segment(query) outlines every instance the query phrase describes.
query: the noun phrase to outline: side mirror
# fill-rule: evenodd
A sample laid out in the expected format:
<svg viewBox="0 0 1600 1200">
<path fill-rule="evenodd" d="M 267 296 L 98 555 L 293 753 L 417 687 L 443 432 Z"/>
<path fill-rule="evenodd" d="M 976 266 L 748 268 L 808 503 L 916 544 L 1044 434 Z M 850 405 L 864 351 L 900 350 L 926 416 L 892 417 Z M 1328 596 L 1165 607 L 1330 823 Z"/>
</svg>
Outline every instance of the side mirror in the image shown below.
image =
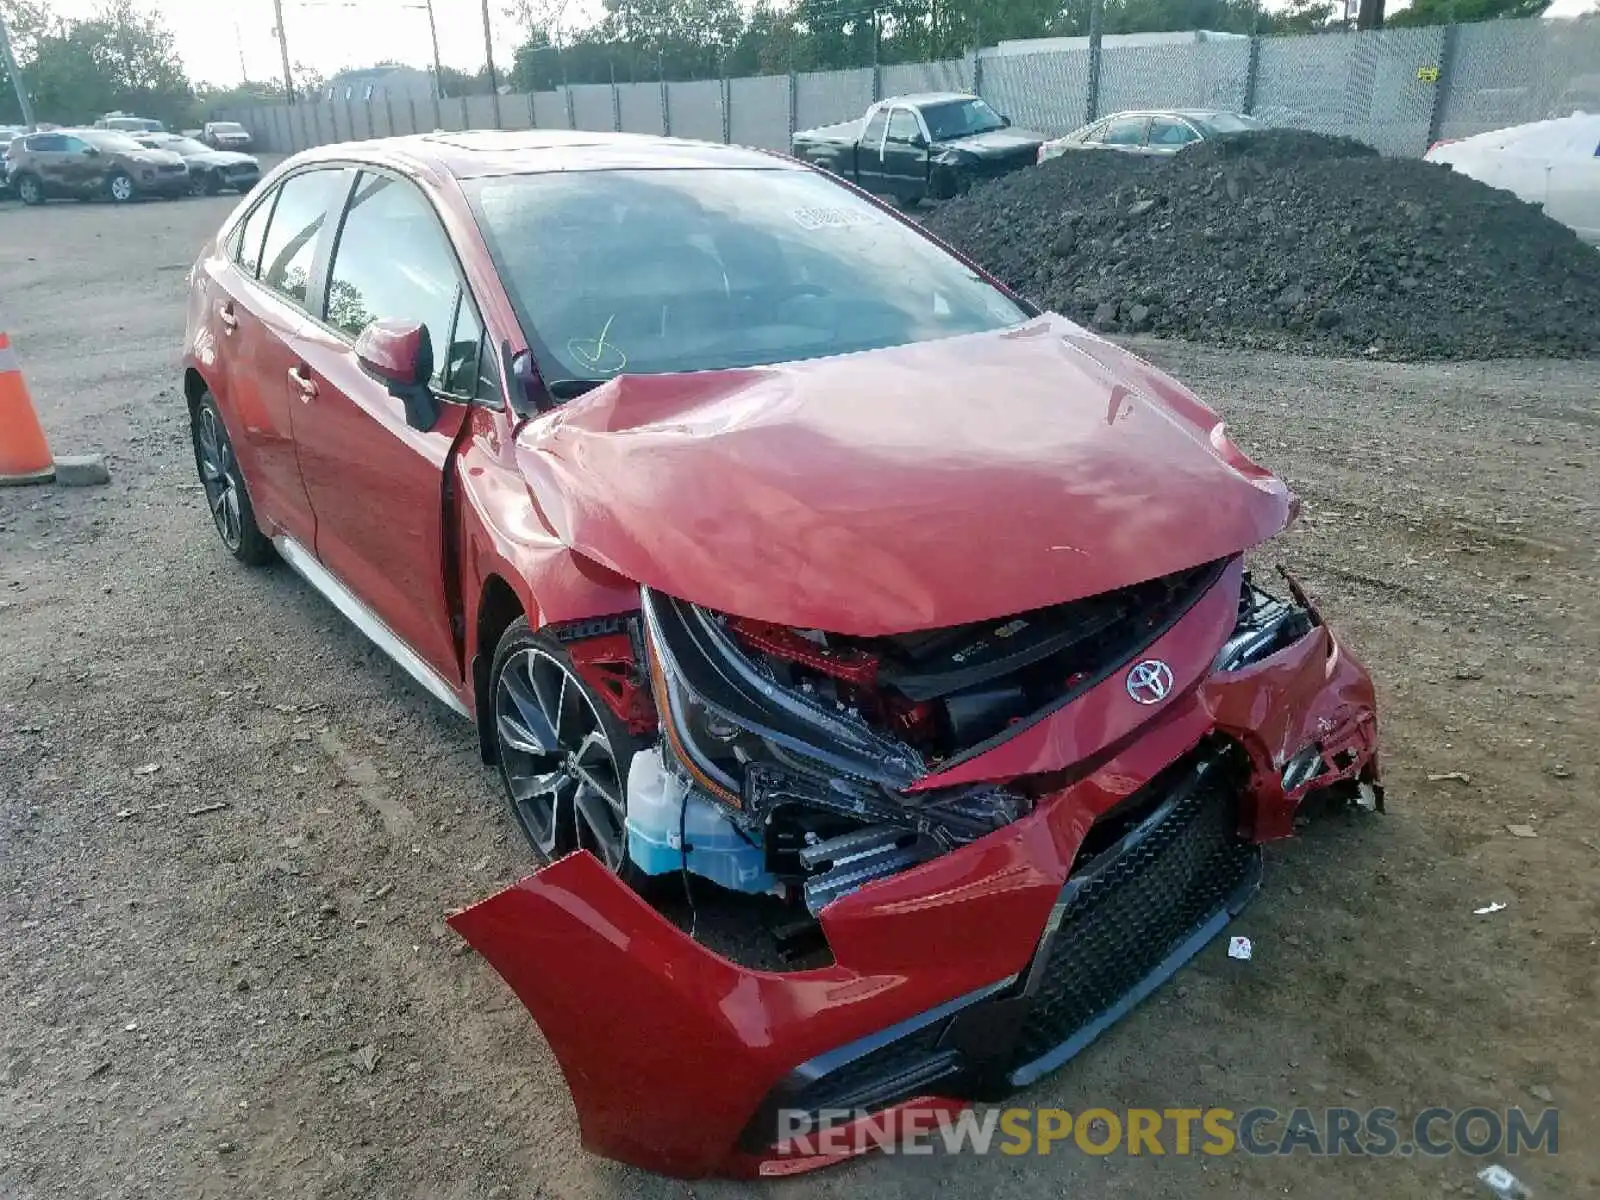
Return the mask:
<svg viewBox="0 0 1600 1200">
<path fill-rule="evenodd" d="M 439 417 L 439 402 L 428 385 L 434 370 L 431 337 L 426 326 L 414 321 L 386 318 L 372 322 L 359 335 L 355 347 L 358 362 L 364 372 L 387 388 L 388 392 L 405 403 L 407 425 L 420 431 L 430 431 Z"/>
<path fill-rule="evenodd" d="M 930 143 L 920 130 L 912 134 L 910 141 L 910 145 L 915 148 L 922 149 L 926 149 Z"/>
<path fill-rule="evenodd" d="M 92 145 L 85 145 L 84 154 L 88 157 L 96 157 L 100 156 L 101 151 L 96 147 Z"/>
<path fill-rule="evenodd" d="M 1000 118 L 1002 128 L 1011 128 L 1012 122 L 1009 116 L 1001 115 Z"/>
</svg>

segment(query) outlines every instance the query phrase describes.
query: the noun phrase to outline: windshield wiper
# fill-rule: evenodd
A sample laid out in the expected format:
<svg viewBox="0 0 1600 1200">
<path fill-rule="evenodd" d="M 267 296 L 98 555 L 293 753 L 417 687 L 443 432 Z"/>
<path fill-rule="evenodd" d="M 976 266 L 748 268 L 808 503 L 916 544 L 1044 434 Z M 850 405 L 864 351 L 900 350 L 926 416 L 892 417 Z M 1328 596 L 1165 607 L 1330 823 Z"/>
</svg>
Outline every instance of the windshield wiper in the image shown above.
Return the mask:
<svg viewBox="0 0 1600 1200">
<path fill-rule="evenodd" d="M 603 379 L 591 379 L 574 378 L 550 381 L 545 384 L 546 389 L 553 399 L 564 400 L 580 396 L 598 387 L 608 381 Z"/>
</svg>

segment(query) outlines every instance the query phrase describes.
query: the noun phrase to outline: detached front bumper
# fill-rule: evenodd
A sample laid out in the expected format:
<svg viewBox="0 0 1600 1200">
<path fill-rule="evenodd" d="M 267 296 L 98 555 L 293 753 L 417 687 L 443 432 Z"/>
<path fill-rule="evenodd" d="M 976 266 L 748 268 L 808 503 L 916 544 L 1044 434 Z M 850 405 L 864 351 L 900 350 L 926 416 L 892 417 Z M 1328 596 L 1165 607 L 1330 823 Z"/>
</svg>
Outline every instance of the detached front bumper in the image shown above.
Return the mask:
<svg viewBox="0 0 1600 1200">
<path fill-rule="evenodd" d="M 1030 814 L 979 841 L 838 899 L 820 914 L 834 963 L 811 972 L 777 973 L 745 969 L 693 942 L 585 853 L 572 854 L 449 920 L 503 977 L 536 1018 L 572 1089 L 586 1147 L 597 1153 L 677 1176 L 784 1174 L 826 1165 L 835 1158 L 780 1144 L 779 1111 L 881 1111 L 912 1099 L 945 1108 L 996 1097 L 1059 1067 L 1199 951 L 1249 898 L 1260 880 L 1260 841 L 1288 834 L 1301 797 L 1343 779 L 1377 783 L 1373 689 L 1365 671 L 1320 623 L 1299 640 L 1239 671 L 1204 675 L 1129 735 L 1113 739 Z M 1081 699 L 1080 727 L 1110 702 L 1092 692 Z M 1120 674 L 1100 687 L 1123 687 Z"/>
</svg>

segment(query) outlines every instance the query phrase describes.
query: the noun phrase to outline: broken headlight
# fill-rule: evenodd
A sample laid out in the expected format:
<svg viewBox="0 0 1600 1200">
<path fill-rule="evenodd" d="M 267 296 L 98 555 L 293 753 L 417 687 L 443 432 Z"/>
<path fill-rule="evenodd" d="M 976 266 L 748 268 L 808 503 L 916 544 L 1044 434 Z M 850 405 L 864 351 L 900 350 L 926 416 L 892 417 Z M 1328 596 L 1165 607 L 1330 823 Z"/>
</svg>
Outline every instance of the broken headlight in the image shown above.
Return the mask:
<svg viewBox="0 0 1600 1200">
<path fill-rule="evenodd" d="M 1234 671 L 1261 660 L 1292 644 L 1310 632 L 1319 622 L 1314 613 L 1297 602 L 1282 600 L 1256 586 L 1247 572 L 1241 590 L 1238 619 L 1234 629 L 1214 660 L 1213 671 L 1220 672 Z"/>
</svg>

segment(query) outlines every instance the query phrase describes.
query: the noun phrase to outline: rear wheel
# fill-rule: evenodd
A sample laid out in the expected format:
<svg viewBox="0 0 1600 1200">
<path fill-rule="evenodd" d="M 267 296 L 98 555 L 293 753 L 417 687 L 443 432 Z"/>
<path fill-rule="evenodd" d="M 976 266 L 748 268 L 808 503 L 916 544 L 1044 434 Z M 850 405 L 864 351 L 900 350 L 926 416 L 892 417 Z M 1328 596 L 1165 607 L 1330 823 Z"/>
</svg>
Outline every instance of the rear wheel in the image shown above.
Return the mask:
<svg viewBox="0 0 1600 1200">
<path fill-rule="evenodd" d="M 111 174 L 107 181 L 107 193 L 113 202 L 121 204 L 128 203 L 135 199 L 136 192 L 133 180 L 127 173 L 119 170 Z"/>
<path fill-rule="evenodd" d="M 550 861 L 576 848 L 590 851 L 610 871 L 637 888 L 646 879 L 628 856 L 625 821 L 627 771 L 639 743 L 577 674 L 567 653 L 558 644 L 534 633 L 522 617 L 507 628 L 499 643 L 491 675 L 492 721 L 499 768 L 513 814 L 527 839 L 542 859 Z"/>
<path fill-rule="evenodd" d="M 42 181 L 37 176 L 30 174 L 21 174 L 16 178 L 15 185 L 19 197 L 24 204 L 34 206 L 43 204 L 46 198 Z"/>
<path fill-rule="evenodd" d="M 225 546 L 236 559 L 249 565 L 260 566 L 272 561 L 275 555 L 271 542 L 257 525 L 242 473 L 214 398 L 207 392 L 193 411 L 192 432 L 197 469 L 216 528 Z"/>
</svg>

